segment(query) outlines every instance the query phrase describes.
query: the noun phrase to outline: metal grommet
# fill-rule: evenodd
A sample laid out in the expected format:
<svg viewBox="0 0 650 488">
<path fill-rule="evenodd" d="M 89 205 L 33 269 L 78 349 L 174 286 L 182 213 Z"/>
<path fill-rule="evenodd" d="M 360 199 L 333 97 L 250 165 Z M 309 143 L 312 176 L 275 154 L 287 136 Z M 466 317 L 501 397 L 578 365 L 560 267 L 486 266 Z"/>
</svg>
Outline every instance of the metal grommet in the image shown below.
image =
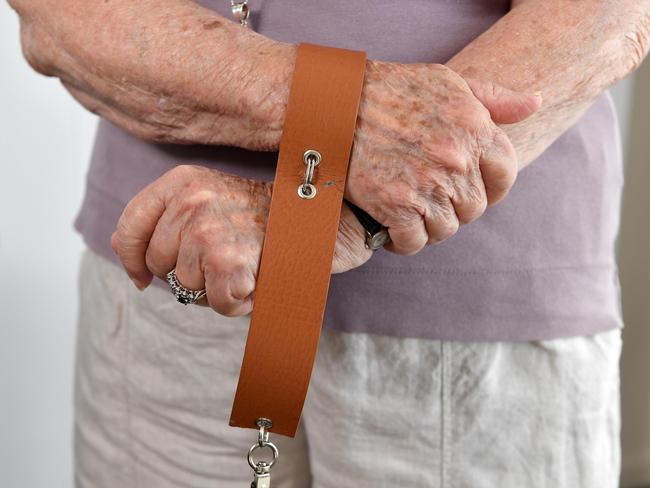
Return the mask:
<svg viewBox="0 0 650 488">
<path fill-rule="evenodd" d="M 315 197 L 317 192 L 316 188 L 313 184 L 309 183 L 307 184 L 303 184 L 298 187 L 298 194 L 301 198 L 306 199 L 311 199 Z"/>
<path fill-rule="evenodd" d="M 303 153 L 303 159 L 305 164 L 307 165 L 311 162 L 313 163 L 314 167 L 319 165 L 321 161 L 322 157 L 320 153 L 318 151 L 311 149 L 308 150 Z"/>
</svg>

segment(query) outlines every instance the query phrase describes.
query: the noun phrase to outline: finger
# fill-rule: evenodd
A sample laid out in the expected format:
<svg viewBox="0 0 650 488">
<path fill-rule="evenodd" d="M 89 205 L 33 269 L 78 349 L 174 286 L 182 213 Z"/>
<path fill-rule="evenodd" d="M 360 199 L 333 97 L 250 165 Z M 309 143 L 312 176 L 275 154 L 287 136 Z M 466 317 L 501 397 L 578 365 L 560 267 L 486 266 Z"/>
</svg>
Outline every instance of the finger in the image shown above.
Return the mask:
<svg viewBox="0 0 650 488">
<path fill-rule="evenodd" d="M 111 243 L 113 249 L 119 257 L 127 273 L 139 289 L 144 289 L 149 285 L 153 277 L 146 264 L 145 254 L 156 225 L 164 211 L 165 207 L 164 201 L 151 185 L 134 197 L 124 210 L 118 222 L 116 230 L 112 236 Z"/>
<path fill-rule="evenodd" d="M 474 95 L 488 110 L 494 122 L 498 124 L 510 124 L 520 122 L 531 116 L 540 109 L 542 102 L 541 94 L 537 93 L 532 95 L 514 91 L 497 84 L 490 81 L 468 78 L 466 81 Z"/>
<path fill-rule="evenodd" d="M 170 270 L 175 267 L 175 271 L 178 282 L 182 286 L 191 290 L 200 290 L 205 288 L 205 282 L 204 273 L 202 269 L 200 251 L 198 246 L 187 240 L 181 240 L 176 261 L 169 269 Z"/>
<path fill-rule="evenodd" d="M 452 176 L 453 186 L 453 190 L 450 201 L 454 208 L 457 219 L 461 225 L 470 223 L 482 216 L 486 209 L 488 204 L 487 195 L 480 168 L 479 162 L 469 164 L 466 174 Z"/>
<path fill-rule="evenodd" d="M 494 131 L 492 140 L 483 145 L 482 152 L 479 164 L 487 196 L 488 205 L 493 205 L 505 197 L 515 181 L 518 173 L 518 160 L 516 152 L 510 140 L 505 133 L 498 126 Z"/>
<path fill-rule="evenodd" d="M 204 263 L 206 296 L 211 307 L 220 314 L 231 317 L 244 315 L 251 312 L 253 303 L 253 294 L 255 286 L 256 269 L 251 269 L 250 264 L 243 258 L 239 252 L 235 253 L 222 252 L 208 257 Z"/>
<path fill-rule="evenodd" d="M 420 215 L 418 219 L 413 219 L 411 223 L 398 226 L 390 226 L 388 230 L 391 241 L 383 247 L 388 250 L 399 255 L 412 255 L 418 253 L 428 244 L 429 237 L 423 221 Z"/>
<path fill-rule="evenodd" d="M 342 206 L 332 266 L 332 274 L 341 273 L 360 266 L 371 258 L 373 251 L 366 247 L 365 242 L 365 230 L 350 208 L 344 203 Z"/>
<path fill-rule="evenodd" d="M 458 231 L 460 224 L 456 211 L 452 202 L 448 196 L 440 195 L 434 195 L 430 206 L 426 211 L 424 218 L 425 227 L 428 234 L 428 244 L 433 245 L 437 244 L 451 237 Z"/>
<path fill-rule="evenodd" d="M 180 230 L 179 219 L 170 217 L 170 212 L 168 211 L 162 215 L 157 223 L 148 245 L 145 256 L 146 265 L 150 272 L 163 279 L 166 277 L 167 273 L 176 267 L 178 259 L 180 244 Z"/>
</svg>

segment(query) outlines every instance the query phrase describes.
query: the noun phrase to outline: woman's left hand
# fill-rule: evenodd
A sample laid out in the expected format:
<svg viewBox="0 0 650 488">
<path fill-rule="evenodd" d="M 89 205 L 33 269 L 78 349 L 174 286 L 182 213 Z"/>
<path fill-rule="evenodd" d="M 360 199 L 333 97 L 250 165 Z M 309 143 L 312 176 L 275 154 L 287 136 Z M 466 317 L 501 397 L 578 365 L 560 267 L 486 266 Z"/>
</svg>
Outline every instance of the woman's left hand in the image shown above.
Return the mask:
<svg viewBox="0 0 650 488">
<path fill-rule="evenodd" d="M 252 310 L 253 295 L 271 198 L 272 184 L 248 179 L 199 166 L 181 165 L 169 171 L 134 197 L 124 210 L 112 238 L 112 246 L 130 277 L 140 290 L 149 285 L 154 275 L 164 279 L 167 273 L 175 268 L 178 281 L 185 287 L 194 290 L 206 289 L 207 301 L 214 310 L 228 316 L 244 315 Z M 363 229 L 350 210 L 343 205 L 332 269 L 332 273 L 343 272 L 359 266 L 369 259 L 372 252 L 365 247 Z"/>
</svg>

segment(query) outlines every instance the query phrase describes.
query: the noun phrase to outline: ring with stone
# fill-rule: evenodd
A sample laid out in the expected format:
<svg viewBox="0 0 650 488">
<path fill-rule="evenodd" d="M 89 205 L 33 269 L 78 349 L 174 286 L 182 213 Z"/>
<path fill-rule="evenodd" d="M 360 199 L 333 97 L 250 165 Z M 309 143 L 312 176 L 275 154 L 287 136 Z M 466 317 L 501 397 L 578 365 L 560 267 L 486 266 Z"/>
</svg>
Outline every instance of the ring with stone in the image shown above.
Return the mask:
<svg viewBox="0 0 650 488">
<path fill-rule="evenodd" d="M 172 292 L 176 296 L 177 301 L 185 305 L 195 304 L 199 300 L 206 295 L 206 289 L 196 290 L 191 290 L 183 286 L 178 280 L 176 274 L 176 270 L 174 267 L 166 276 L 167 283 L 168 283 Z"/>
</svg>

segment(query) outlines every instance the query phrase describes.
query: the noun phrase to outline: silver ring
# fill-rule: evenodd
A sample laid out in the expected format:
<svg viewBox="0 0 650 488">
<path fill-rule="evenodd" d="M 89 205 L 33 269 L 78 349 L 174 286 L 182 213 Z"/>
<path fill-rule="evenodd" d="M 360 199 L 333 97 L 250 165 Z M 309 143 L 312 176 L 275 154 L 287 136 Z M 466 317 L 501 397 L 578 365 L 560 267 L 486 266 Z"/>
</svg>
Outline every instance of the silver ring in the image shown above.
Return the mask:
<svg viewBox="0 0 650 488">
<path fill-rule="evenodd" d="M 181 285 L 176 276 L 176 270 L 174 267 L 166 276 L 166 280 L 170 287 L 172 292 L 176 296 L 177 301 L 185 305 L 195 304 L 200 299 L 206 295 L 206 291 L 205 288 L 200 290 L 191 290 Z"/>
<path fill-rule="evenodd" d="M 257 443 L 251 446 L 249 450 L 247 459 L 250 467 L 254 470 L 258 470 L 258 463 L 256 463 L 253 457 L 254 452 L 258 449 L 267 448 L 271 450 L 272 454 L 272 458 L 270 462 L 265 462 L 261 461 L 264 468 L 269 470 L 276 462 L 279 456 L 279 452 L 276 446 L 271 442 L 264 442 L 263 445 Z"/>
</svg>

